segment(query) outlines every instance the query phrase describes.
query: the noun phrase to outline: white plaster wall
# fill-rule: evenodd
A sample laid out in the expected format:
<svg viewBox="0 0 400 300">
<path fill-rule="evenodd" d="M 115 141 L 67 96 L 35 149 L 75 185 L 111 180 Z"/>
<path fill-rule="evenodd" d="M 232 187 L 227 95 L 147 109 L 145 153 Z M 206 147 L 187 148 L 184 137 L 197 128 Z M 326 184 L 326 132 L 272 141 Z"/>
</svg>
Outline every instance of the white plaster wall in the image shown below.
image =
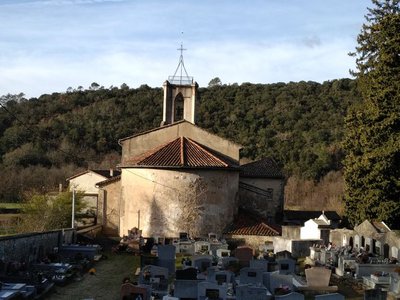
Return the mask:
<svg viewBox="0 0 400 300">
<path fill-rule="evenodd" d="M 232 222 L 234 216 L 237 212 L 238 184 L 239 177 L 237 171 L 213 170 L 190 170 L 186 171 L 179 170 L 127 168 L 122 170 L 121 180 L 122 206 L 120 235 L 126 235 L 129 229 L 140 226 L 144 236 L 177 237 L 181 231 L 197 231 L 201 235 L 207 235 L 210 231 L 221 235 L 225 226 Z M 193 223 L 190 228 L 183 228 L 183 214 L 199 216 Z M 195 180 L 200 180 L 203 186 L 200 191 L 194 191 L 192 185 Z M 195 194 L 199 194 L 200 203 L 194 203 Z"/>
<path fill-rule="evenodd" d="M 95 187 L 96 183 L 97 183 L 106 179 L 108 179 L 107 178 L 96 173 L 92 172 L 88 172 L 84 174 L 74 178 L 70 180 L 69 187 L 70 191 L 72 191 L 72 189 L 78 190 L 83 192 L 86 194 L 98 194 L 98 188 Z"/>
<path fill-rule="evenodd" d="M 320 229 L 318 229 L 318 225 L 312 220 L 309 220 L 305 222 L 303 227 L 301 227 L 300 232 L 300 238 L 303 239 L 320 239 L 321 237 Z"/>
</svg>

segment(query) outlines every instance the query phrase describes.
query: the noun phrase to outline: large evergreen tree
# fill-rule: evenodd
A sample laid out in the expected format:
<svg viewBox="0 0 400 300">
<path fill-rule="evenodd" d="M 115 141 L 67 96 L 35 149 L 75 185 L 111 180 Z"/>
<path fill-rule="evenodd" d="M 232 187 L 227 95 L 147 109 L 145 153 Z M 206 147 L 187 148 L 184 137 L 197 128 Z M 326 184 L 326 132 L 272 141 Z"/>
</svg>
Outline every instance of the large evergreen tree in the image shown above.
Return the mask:
<svg viewBox="0 0 400 300">
<path fill-rule="evenodd" d="M 360 91 L 363 99 L 361 103 L 352 107 L 349 111 L 345 121 L 346 125 L 344 146 L 346 153 L 345 164 L 345 178 L 346 184 L 345 201 L 348 218 L 352 224 L 361 223 L 364 219 L 385 221 L 392 227 L 400 228 L 400 11 L 399 0 L 372 0 L 373 7 L 368 9 L 366 20 L 358 37 L 358 46 L 353 54 L 356 58 L 357 70 L 353 73 L 357 78 Z"/>
</svg>

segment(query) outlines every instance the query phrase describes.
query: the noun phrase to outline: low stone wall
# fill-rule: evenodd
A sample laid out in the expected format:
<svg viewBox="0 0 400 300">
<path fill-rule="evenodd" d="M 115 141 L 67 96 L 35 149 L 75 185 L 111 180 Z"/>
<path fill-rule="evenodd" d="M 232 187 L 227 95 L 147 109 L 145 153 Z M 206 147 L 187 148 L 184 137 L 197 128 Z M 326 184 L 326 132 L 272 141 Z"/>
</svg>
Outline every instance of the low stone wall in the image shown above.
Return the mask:
<svg viewBox="0 0 400 300">
<path fill-rule="evenodd" d="M 361 264 L 357 263 L 355 264 L 356 268 L 356 274 L 357 278 L 361 278 L 364 276 L 369 276 L 374 273 L 377 272 L 384 272 L 389 273 L 394 271 L 394 269 L 398 268 L 400 265 L 398 264 Z"/>
<path fill-rule="evenodd" d="M 59 247 L 64 243 L 71 243 L 75 242 L 76 236 L 76 231 L 73 229 L 66 229 L 64 230 L 59 230 L 37 233 L 22 234 L 0 237 L 0 259 L 5 263 L 13 261 L 20 261 L 24 260 L 27 263 L 38 261 L 43 258 L 46 254 L 54 252 L 54 248 Z"/>
</svg>

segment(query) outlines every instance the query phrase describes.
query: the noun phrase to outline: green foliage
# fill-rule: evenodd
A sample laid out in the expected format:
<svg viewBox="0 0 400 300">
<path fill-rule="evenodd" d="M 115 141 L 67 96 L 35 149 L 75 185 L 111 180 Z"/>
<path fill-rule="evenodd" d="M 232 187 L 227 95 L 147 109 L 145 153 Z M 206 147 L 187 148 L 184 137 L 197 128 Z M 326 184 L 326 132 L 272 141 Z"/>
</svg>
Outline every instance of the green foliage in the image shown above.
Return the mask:
<svg viewBox="0 0 400 300">
<path fill-rule="evenodd" d="M 23 214 L 18 230 L 20 232 L 41 232 L 45 231 L 71 227 L 72 211 L 72 192 L 64 192 L 54 196 L 47 194 L 34 194 L 29 197 L 23 205 L 21 213 Z M 83 201 L 83 193 L 76 193 L 75 198 L 75 211 L 77 212 L 82 210 L 86 207 Z"/>
<path fill-rule="evenodd" d="M 360 223 L 365 219 L 386 221 L 391 227 L 400 228 L 400 82 L 400 10 L 399 1 L 383 1 L 373 0 L 374 8 L 369 9 L 369 13 L 366 17 L 367 21 L 358 37 L 358 46 L 355 53 L 358 72 L 353 72 L 357 75 L 362 96 L 362 103 L 351 108 L 346 118 L 346 134 L 343 146 L 346 151 L 345 168 L 345 175 L 346 187 L 345 200 L 346 208 L 349 219 L 353 224 Z"/>
</svg>

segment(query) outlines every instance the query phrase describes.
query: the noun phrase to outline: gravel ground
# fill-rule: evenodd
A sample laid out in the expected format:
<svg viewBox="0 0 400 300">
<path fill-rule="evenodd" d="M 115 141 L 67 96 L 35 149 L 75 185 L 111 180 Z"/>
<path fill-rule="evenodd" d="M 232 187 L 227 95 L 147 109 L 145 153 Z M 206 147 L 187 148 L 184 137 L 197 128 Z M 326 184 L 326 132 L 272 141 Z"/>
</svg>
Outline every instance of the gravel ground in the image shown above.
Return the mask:
<svg viewBox="0 0 400 300">
<path fill-rule="evenodd" d="M 74 300 L 91 299 L 98 300 L 102 299 L 107 300 L 118 300 L 120 295 L 120 287 L 124 277 L 129 277 L 133 280 L 135 280 L 134 274 L 140 263 L 139 256 L 134 256 L 128 253 L 116 254 L 107 253 L 107 258 L 96 263 L 94 267 L 96 271 L 96 275 L 91 275 L 88 273 L 84 274 L 81 280 L 74 280 L 66 285 L 64 286 L 55 286 L 45 299 L 58 300 Z"/>
</svg>

